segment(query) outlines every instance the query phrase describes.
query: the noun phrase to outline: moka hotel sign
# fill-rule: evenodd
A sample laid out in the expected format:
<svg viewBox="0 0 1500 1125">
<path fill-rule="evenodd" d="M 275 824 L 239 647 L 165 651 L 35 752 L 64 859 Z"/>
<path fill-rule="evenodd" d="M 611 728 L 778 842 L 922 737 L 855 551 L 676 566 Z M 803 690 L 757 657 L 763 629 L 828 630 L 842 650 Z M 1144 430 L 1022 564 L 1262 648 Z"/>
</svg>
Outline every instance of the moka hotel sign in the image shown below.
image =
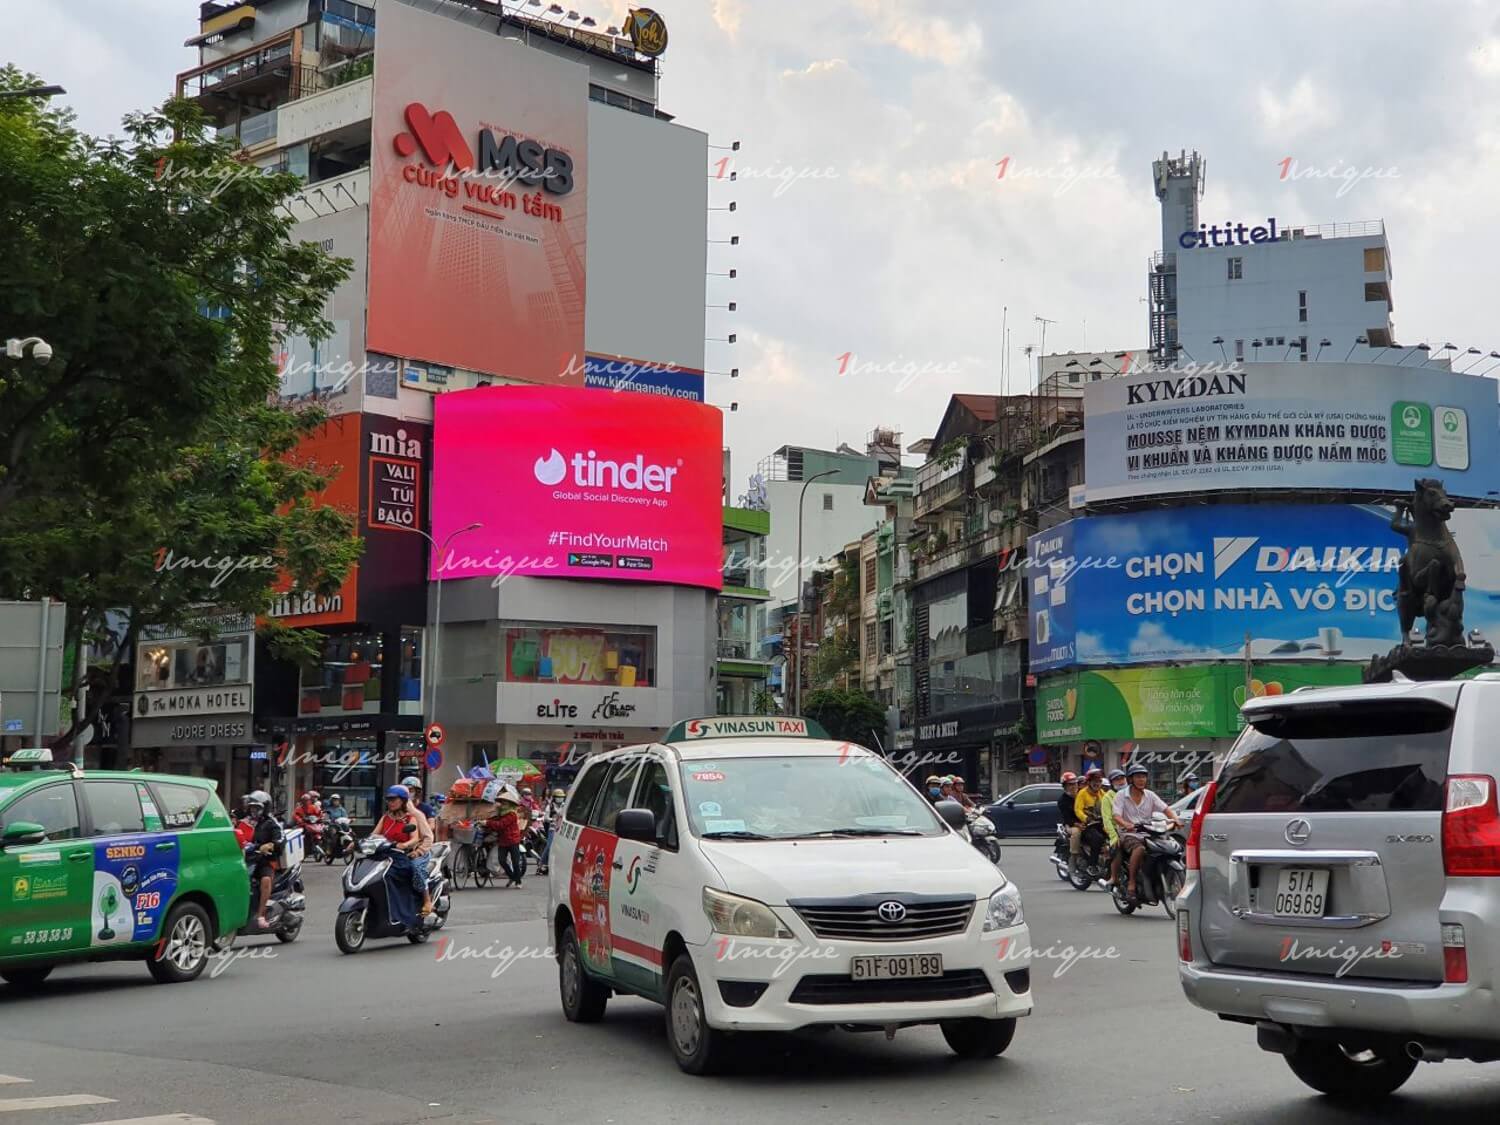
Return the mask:
<svg viewBox="0 0 1500 1125">
<path fill-rule="evenodd" d="M 1264 225 L 1248 226 L 1244 223 L 1226 223 L 1222 226 L 1201 224 L 1197 231 L 1185 231 L 1178 237 L 1179 246 L 1184 249 L 1246 245 L 1278 241 L 1282 235 L 1278 232 L 1277 219 L 1268 217 Z"/>
</svg>

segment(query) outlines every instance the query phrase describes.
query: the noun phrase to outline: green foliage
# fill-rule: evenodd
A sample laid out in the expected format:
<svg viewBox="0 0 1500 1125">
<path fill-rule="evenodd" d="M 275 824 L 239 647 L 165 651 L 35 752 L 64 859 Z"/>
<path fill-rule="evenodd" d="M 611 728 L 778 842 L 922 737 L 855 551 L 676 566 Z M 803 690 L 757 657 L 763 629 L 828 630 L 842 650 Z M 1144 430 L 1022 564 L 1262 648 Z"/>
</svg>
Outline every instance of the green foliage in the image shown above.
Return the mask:
<svg viewBox="0 0 1500 1125">
<path fill-rule="evenodd" d="M 374 51 L 356 58 L 327 72 L 324 80 L 326 85 L 330 88 L 368 77 L 374 73 Z"/>
<path fill-rule="evenodd" d="M 885 707 L 876 699 L 858 690 L 843 690 L 827 688 L 814 691 L 807 696 L 802 707 L 803 717 L 817 721 L 833 739 L 852 742 L 875 749 L 885 740 L 886 724 Z"/>
<path fill-rule="evenodd" d="M 299 587 L 328 595 L 337 590 L 359 553 L 351 517 L 308 501 L 330 479 L 326 473 L 282 460 L 323 417 L 316 411 L 293 412 L 277 404 L 276 342 L 286 333 L 327 336 L 324 302 L 351 267 L 311 244 L 290 241 L 291 220 L 279 205 L 302 186 L 293 174 L 264 175 L 232 159 L 230 143 L 213 138 L 196 107 L 182 100 L 124 120 L 124 138 L 96 139 L 77 132 L 69 115 L 29 99 L 0 99 L 0 323 L 6 336 L 41 336 L 55 350 L 50 364 L 0 359 L 0 598 L 55 597 L 68 602 L 70 638 L 85 635 L 109 608 L 128 610 L 134 623 L 181 624 L 199 604 L 263 613 L 279 568 L 290 572 Z M 0 69 L 0 90 L 36 83 L 11 66 Z"/>
<path fill-rule="evenodd" d="M 757 715 L 774 715 L 780 712 L 773 692 L 769 688 L 763 687 L 756 690 L 752 699 L 752 712 Z"/>
<path fill-rule="evenodd" d="M 839 678 L 853 671 L 858 666 L 859 650 L 857 641 L 852 628 L 838 630 L 831 636 L 823 639 L 810 658 L 808 665 L 808 682 L 816 684 L 831 684 Z"/>
</svg>

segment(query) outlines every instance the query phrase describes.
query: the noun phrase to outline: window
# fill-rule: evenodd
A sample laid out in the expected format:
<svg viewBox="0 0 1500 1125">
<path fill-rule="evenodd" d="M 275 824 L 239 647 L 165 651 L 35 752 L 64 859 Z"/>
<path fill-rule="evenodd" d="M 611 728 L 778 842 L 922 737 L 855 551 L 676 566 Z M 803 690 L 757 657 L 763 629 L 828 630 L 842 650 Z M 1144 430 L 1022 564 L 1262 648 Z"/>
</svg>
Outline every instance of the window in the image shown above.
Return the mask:
<svg viewBox="0 0 1500 1125">
<path fill-rule="evenodd" d="M 546 682 L 611 686 L 623 688 L 653 686 L 656 631 L 654 626 L 556 628 L 539 625 L 508 625 L 504 631 L 502 679 L 508 682 Z"/>
<path fill-rule="evenodd" d="M 875 557 L 871 556 L 865 560 L 864 575 L 864 592 L 873 592 L 877 587 L 877 574 L 876 565 L 877 561 Z"/>
<path fill-rule="evenodd" d="M 145 831 L 145 823 L 141 805 L 135 786 L 128 782 L 84 781 L 85 798 L 89 808 L 92 824 L 92 835 L 104 836 Z"/>
<path fill-rule="evenodd" d="M 1228 280 L 1237 280 L 1242 279 L 1242 269 L 1243 259 L 1239 257 L 1231 257 L 1227 259 L 1228 267 Z"/>
<path fill-rule="evenodd" d="M 611 771 L 602 795 L 589 820 L 589 825 L 614 833 L 615 820 L 618 813 L 629 806 L 629 800 L 643 761 L 643 757 L 633 755 L 613 761 Z"/>
<path fill-rule="evenodd" d="M 75 839 L 81 835 L 80 823 L 73 784 L 68 782 L 45 786 L 26 794 L 11 804 L 0 818 L 0 826 L 23 822 L 40 823 L 46 832 L 48 841 Z"/>
<path fill-rule="evenodd" d="M 1244 347 L 1245 341 L 1242 339 L 1235 339 L 1235 361 L 1243 361 L 1244 357 Z"/>
<path fill-rule="evenodd" d="M 824 493 L 822 498 L 824 511 L 830 511 L 834 510 L 834 497 L 832 493 Z"/>
<path fill-rule="evenodd" d="M 575 784 L 567 804 L 564 815 L 566 820 L 576 823 L 584 823 L 609 770 L 608 764 L 597 762 L 586 768 Z"/>
<path fill-rule="evenodd" d="M 1385 249 L 1381 247 L 1373 247 L 1364 249 L 1364 272 L 1384 272 L 1386 268 Z"/>
<path fill-rule="evenodd" d="M 1308 356 L 1308 345 L 1306 336 L 1301 336 L 1298 341 L 1299 351 L 1299 360 L 1306 363 Z"/>
<path fill-rule="evenodd" d="M 875 655 L 876 635 L 876 623 L 868 620 L 864 625 L 864 651 L 862 655 L 864 659 L 870 659 Z"/>
<path fill-rule="evenodd" d="M 208 802 L 210 791 L 206 788 L 170 783 L 153 783 L 154 795 L 160 812 L 163 828 L 167 830 L 186 829 L 194 827 Z"/>
<path fill-rule="evenodd" d="M 1069 383 L 1078 383 L 1080 376 L 1078 372 L 1069 372 L 1068 377 Z"/>
<path fill-rule="evenodd" d="M 1298 318 L 1299 322 L 1307 322 L 1308 318 L 1307 291 L 1299 291 L 1299 295 Z"/>
<path fill-rule="evenodd" d="M 246 682 L 248 669 L 248 637 L 233 637 L 202 646 L 194 641 L 146 642 L 137 647 L 137 690 L 175 689 Z"/>
<path fill-rule="evenodd" d="M 671 787 L 665 765 L 658 760 L 651 760 L 646 766 L 634 807 L 649 809 L 655 818 L 657 839 L 666 847 L 675 849 L 677 845 L 677 833 Z"/>
<path fill-rule="evenodd" d="M 322 661 L 316 669 L 302 674 L 300 708 L 301 714 L 356 714 L 380 711 L 384 660 L 384 637 L 379 634 L 348 634 L 324 638 Z"/>
</svg>

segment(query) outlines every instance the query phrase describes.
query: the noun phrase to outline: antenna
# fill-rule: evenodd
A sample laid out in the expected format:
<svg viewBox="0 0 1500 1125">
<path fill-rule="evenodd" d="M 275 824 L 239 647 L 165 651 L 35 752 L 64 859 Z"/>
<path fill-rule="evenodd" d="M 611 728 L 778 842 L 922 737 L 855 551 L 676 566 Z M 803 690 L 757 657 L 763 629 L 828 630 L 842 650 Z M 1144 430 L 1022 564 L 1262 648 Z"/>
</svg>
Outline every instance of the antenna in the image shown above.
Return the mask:
<svg viewBox="0 0 1500 1125">
<path fill-rule="evenodd" d="M 1047 325 L 1058 323 L 1058 321 L 1040 316 L 1034 316 L 1033 319 L 1041 325 L 1041 337 L 1039 347 L 1039 354 L 1045 356 L 1045 340 Z"/>
</svg>

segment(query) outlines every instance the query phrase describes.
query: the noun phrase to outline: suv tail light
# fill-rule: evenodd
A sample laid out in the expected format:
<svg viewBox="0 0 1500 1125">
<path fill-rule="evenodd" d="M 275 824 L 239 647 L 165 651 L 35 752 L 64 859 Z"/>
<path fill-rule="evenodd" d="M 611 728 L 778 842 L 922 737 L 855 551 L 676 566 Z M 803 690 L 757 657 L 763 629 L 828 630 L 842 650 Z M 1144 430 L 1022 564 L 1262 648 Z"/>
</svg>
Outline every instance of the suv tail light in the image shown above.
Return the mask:
<svg viewBox="0 0 1500 1125">
<path fill-rule="evenodd" d="M 1179 909 L 1176 917 L 1179 943 L 1179 961 L 1190 963 L 1193 959 L 1191 932 L 1189 920 L 1189 912 L 1184 909 Z"/>
<path fill-rule="evenodd" d="M 1445 808 L 1442 821 L 1442 842 L 1445 872 L 1449 876 L 1500 876 L 1500 810 L 1497 806 L 1496 784 L 1494 778 L 1484 775 L 1454 775 L 1447 778 Z"/>
<path fill-rule="evenodd" d="M 1192 871 L 1200 870 L 1200 842 L 1206 817 L 1210 810 L 1216 791 L 1216 781 L 1211 781 L 1206 788 L 1196 810 L 1190 827 L 1186 850 L 1186 869 Z"/>
<path fill-rule="evenodd" d="M 1444 963 L 1444 983 L 1467 983 L 1468 976 L 1465 935 L 1463 925 L 1445 922 L 1441 927 L 1441 935 Z"/>
</svg>

